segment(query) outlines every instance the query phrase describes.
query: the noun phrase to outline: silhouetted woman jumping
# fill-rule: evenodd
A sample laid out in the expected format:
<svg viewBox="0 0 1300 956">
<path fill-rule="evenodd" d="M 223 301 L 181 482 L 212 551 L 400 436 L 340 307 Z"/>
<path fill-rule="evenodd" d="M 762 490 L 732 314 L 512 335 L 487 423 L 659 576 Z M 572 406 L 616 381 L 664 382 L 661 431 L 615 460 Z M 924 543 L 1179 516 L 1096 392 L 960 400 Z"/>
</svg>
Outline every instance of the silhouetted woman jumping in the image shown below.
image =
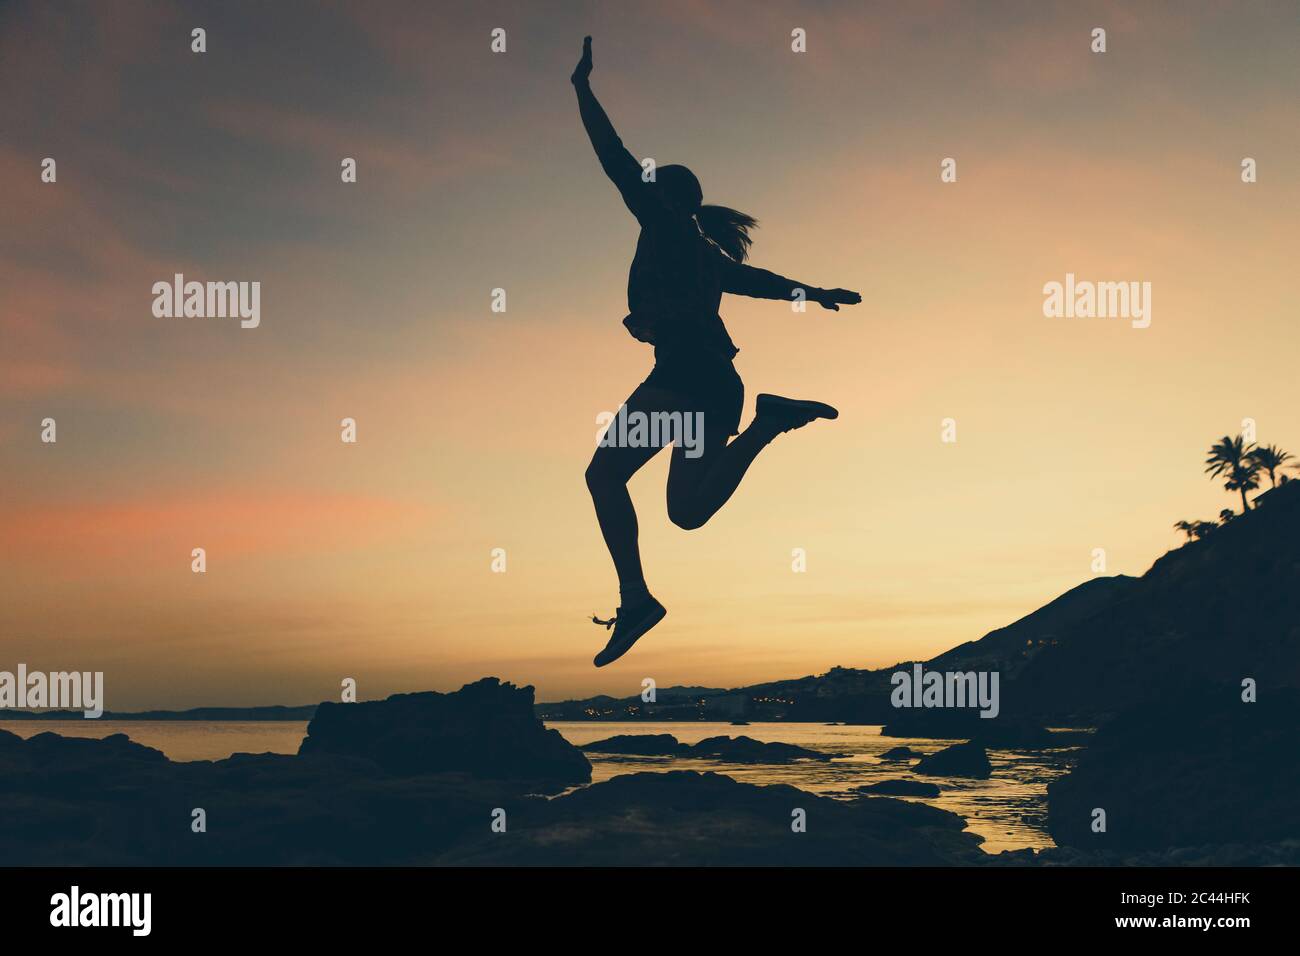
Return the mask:
<svg viewBox="0 0 1300 956">
<path fill-rule="evenodd" d="M 614 422 L 585 472 L 599 524 L 619 579 L 620 605 L 613 619 L 592 621 L 614 629 L 605 648 L 593 659 L 597 668 L 615 661 L 666 615 L 665 607 L 648 592 L 640 560 L 637 517 L 626 485 L 632 475 L 661 449 L 662 442 L 616 439 L 637 433 L 635 425 L 672 420 L 678 429 L 666 487 L 669 518 L 684 530 L 702 527 L 731 496 L 758 453 L 779 434 L 821 418 L 835 419 L 839 412 L 827 404 L 758 394 L 754 420 L 738 434 L 745 390 L 732 361 L 737 352 L 718 313 L 723 291 L 759 298 L 795 300 L 799 289 L 807 299 L 831 310 L 861 301 L 860 294 L 842 289 L 825 290 L 743 264 L 756 220 L 729 207 L 702 204 L 702 190 L 693 172 L 681 165 L 659 166 L 652 182 L 643 181 L 641 164 L 627 151 L 590 88 L 591 40 L 588 36 L 571 80 L 576 89 L 580 115 L 598 159 L 642 229 L 629 275 L 627 329 L 637 339 L 654 345 L 655 367 L 618 412 L 633 428 L 617 430 Z M 703 424 L 703 433 L 690 449 L 684 441 L 686 416 Z"/>
</svg>

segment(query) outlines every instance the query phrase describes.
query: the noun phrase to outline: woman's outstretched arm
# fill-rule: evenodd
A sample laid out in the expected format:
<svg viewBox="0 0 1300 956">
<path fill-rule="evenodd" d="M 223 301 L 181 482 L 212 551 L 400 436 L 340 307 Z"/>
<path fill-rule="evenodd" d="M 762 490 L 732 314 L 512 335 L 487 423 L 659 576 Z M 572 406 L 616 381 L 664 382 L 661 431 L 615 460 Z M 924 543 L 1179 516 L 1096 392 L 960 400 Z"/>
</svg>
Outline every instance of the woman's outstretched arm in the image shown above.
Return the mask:
<svg viewBox="0 0 1300 956">
<path fill-rule="evenodd" d="M 641 177 L 641 165 L 624 146 L 608 117 L 591 89 L 589 79 L 592 67 L 591 37 L 585 37 L 583 47 L 583 54 L 571 77 L 577 96 L 580 116 L 595 152 L 606 174 L 618 189 L 626 205 L 638 220 L 657 207 L 651 192 Z"/>
<path fill-rule="evenodd" d="M 841 304 L 853 305 L 861 302 L 861 296 L 855 292 L 843 289 L 824 289 L 790 279 L 767 270 L 746 265 L 723 256 L 724 266 L 722 273 L 723 291 L 752 297 L 792 301 L 797 289 L 803 289 L 807 300 L 818 303 L 824 308 L 837 311 Z"/>
</svg>

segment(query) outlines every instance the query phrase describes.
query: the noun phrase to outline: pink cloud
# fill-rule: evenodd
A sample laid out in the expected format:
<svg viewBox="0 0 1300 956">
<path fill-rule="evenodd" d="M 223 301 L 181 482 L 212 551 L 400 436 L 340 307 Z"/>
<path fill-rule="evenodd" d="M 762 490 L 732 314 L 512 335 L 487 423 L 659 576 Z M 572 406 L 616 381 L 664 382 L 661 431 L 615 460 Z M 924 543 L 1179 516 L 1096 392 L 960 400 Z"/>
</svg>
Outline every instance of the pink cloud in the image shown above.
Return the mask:
<svg viewBox="0 0 1300 956">
<path fill-rule="evenodd" d="M 427 505 L 366 496 L 320 492 L 273 491 L 264 494 L 224 491 L 208 495 L 192 494 L 98 502 L 32 501 L 7 503 L 0 512 L 0 532 L 11 560 L 56 564 L 72 572 L 122 561 L 149 566 L 188 560 L 192 548 L 201 547 L 225 560 L 254 555 L 288 555 L 365 549 L 426 527 L 433 514 Z"/>
</svg>

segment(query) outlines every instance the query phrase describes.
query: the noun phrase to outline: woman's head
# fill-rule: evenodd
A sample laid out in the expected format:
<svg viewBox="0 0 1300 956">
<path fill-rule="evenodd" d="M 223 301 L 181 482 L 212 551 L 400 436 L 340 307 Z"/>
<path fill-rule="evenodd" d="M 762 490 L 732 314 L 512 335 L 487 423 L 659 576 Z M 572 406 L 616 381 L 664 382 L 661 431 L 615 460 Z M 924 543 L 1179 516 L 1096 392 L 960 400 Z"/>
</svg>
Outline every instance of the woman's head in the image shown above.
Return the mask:
<svg viewBox="0 0 1300 956">
<path fill-rule="evenodd" d="M 733 259 L 743 262 L 747 257 L 752 240 L 748 231 L 758 224 L 754 218 L 729 207 L 702 204 L 702 191 L 699 181 L 692 171 L 681 165 L 668 165 L 657 168 L 655 181 L 666 203 L 683 214 L 695 218 L 702 233 Z"/>
<path fill-rule="evenodd" d="M 682 165 L 666 165 L 657 170 L 655 180 L 666 202 L 690 217 L 696 214 L 702 203 L 702 190 L 698 179 L 690 169 Z"/>
</svg>

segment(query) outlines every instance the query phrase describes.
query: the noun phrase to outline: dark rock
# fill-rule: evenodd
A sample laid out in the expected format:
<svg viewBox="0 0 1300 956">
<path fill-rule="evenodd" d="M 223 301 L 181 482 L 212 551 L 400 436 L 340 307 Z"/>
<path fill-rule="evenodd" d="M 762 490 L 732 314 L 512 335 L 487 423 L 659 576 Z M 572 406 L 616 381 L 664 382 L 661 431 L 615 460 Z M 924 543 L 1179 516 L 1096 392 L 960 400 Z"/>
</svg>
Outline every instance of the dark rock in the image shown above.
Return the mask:
<svg viewBox="0 0 1300 956">
<path fill-rule="evenodd" d="M 827 761 L 842 754 L 825 753 L 779 742 L 765 743 L 746 736 L 735 737 L 715 736 L 701 741 L 688 749 L 691 757 L 704 757 L 738 763 L 757 763 L 776 764 L 805 759 Z"/>
<path fill-rule="evenodd" d="M 1242 703 L 1238 685 L 1226 683 L 1160 699 L 1122 715 L 1100 728 L 1071 773 L 1049 784 L 1048 828 L 1057 843 L 1091 851 L 1127 852 L 1224 844 L 1264 844 L 1300 837 L 1300 755 L 1295 744 L 1300 737 L 1300 691 L 1286 688 L 1263 693 L 1257 703 Z M 1092 832 L 1094 808 L 1106 810 L 1106 833 Z"/>
<path fill-rule="evenodd" d="M 689 749 L 686 745 L 682 744 L 671 734 L 645 734 L 643 735 L 618 735 L 589 743 L 580 748 L 583 752 L 607 754 L 651 756 L 672 756 L 686 753 Z"/>
<path fill-rule="evenodd" d="M 895 796 L 938 797 L 941 791 L 937 785 L 925 782 L 903 779 L 891 779 L 855 788 L 856 792 Z"/>
<path fill-rule="evenodd" d="M 942 708 L 922 708 L 918 709 L 898 709 L 895 714 L 881 729 L 881 737 L 904 737 L 908 738 L 970 740 L 980 720 L 975 713 Z"/>
<path fill-rule="evenodd" d="M 1030 721 L 1005 718 L 996 718 L 981 721 L 981 725 L 976 728 L 971 740 L 989 749 L 1034 750 L 1072 745 L 1073 741 L 1061 739 L 1041 725 Z"/>
<path fill-rule="evenodd" d="M 171 865 L 395 865 L 427 861 L 475 831 L 488 832 L 494 808 L 518 809 L 539 798 L 530 795 L 589 780 L 590 766 L 582 754 L 532 716 L 531 693 L 489 679 L 455 693 L 402 695 L 372 704 L 320 705 L 311 744 L 305 743 L 299 756 L 238 754 L 221 761 L 176 762 L 119 734 L 102 739 L 66 738 L 46 732 L 27 740 L 0 730 L 0 842 L 8 865 L 160 866 Z M 208 832 L 191 831 L 193 809 L 205 811 Z"/>
<path fill-rule="evenodd" d="M 0 732 L 0 840 L 7 866 L 204 866 L 403 865 L 510 862 L 548 865 L 711 864 L 782 865 L 933 865 L 979 862 L 978 838 L 966 832 L 960 817 L 922 805 L 873 796 L 847 804 L 787 787 L 755 787 L 713 774 L 673 773 L 624 776 L 550 800 L 529 794 L 527 784 L 456 773 L 390 775 L 371 760 L 353 755 L 236 755 L 226 760 L 177 763 L 128 741 L 51 738 L 31 742 Z M 807 811 L 808 832 L 791 832 L 793 809 Z M 507 834 L 490 832 L 495 809 L 507 811 Z M 191 810 L 204 809 L 209 832 L 193 833 Z"/>
<path fill-rule="evenodd" d="M 590 764 L 580 751 L 533 715 L 533 687 L 522 688 L 487 677 L 452 694 L 430 692 L 394 695 L 381 701 L 344 704 L 325 701 L 318 708 L 298 752 L 302 755 L 337 754 L 369 759 L 390 774 L 406 775 L 460 771 L 485 779 L 529 780 L 540 792 L 552 792 L 590 781 Z"/>
<path fill-rule="evenodd" d="M 710 737 L 692 746 L 681 743 L 671 734 L 650 735 L 619 735 L 585 745 L 580 749 L 592 753 L 649 756 L 679 756 L 742 763 L 780 764 L 805 759 L 825 761 L 840 754 L 828 754 L 784 743 L 765 743 L 746 736 L 735 737 L 721 736 Z"/>
<path fill-rule="evenodd" d="M 785 786 L 753 786 L 714 773 L 677 772 L 626 774 L 551 800 L 530 804 L 511 816 L 509 835 L 478 834 L 439 858 L 438 862 L 459 865 L 561 865 L 790 866 L 819 865 L 867 866 L 964 864 L 981 862 L 980 838 L 966 831 L 961 817 L 929 806 L 881 797 L 842 802 Z M 807 832 L 792 832 L 792 812 L 798 807 L 806 812 Z"/>
<path fill-rule="evenodd" d="M 881 754 L 878 759 L 885 761 L 900 761 L 914 759 L 924 755 L 920 752 L 916 751 L 906 746 L 900 746 L 891 749 Z"/>
<path fill-rule="evenodd" d="M 992 768 L 984 748 L 976 743 L 969 742 L 955 745 L 923 758 L 913 769 L 914 773 L 942 776 L 958 776 L 984 779 L 991 776 Z"/>
<path fill-rule="evenodd" d="M 42 732 L 25 740 L 17 735 L 0 730 L 0 760 L 5 760 L 6 773 L 38 768 L 69 769 L 74 765 L 86 769 L 95 769 L 100 764 L 128 762 L 163 763 L 168 760 L 162 752 L 131 741 L 126 734 L 119 733 L 100 738 L 65 737 L 51 732 Z"/>
</svg>

